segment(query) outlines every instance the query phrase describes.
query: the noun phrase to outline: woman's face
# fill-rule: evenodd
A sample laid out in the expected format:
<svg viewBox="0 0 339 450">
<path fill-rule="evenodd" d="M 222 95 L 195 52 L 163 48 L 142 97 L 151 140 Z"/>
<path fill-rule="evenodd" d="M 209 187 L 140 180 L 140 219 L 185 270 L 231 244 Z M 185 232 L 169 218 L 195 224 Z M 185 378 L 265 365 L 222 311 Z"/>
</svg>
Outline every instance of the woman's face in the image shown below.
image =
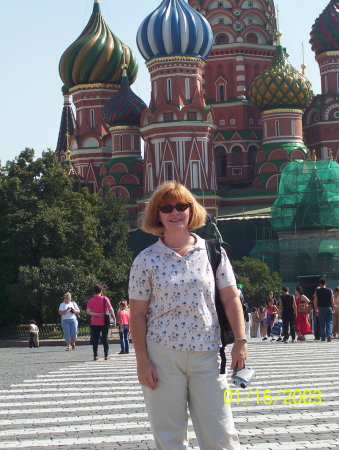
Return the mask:
<svg viewBox="0 0 339 450">
<path fill-rule="evenodd" d="M 71 297 L 69 294 L 64 296 L 64 301 L 65 303 L 69 303 L 71 301 Z"/>
<path fill-rule="evenodd" d="M 159 219 L 162 223 L 165 229 L 165 231 L 170 232 L 184 231 L 187 230 L 188 225 L 190 217 L 190 208 L 189 206 L 183 211 L 177 210 L 175 206 L 171 212 L 163 212 L 159 211 Z M 174 206 L 178 205 L 178 208 L 183 209 L 182 205 L 188 205 L 187 201 L 181 200 L 171 201 L 165 204 L 168 205 Z"/>
</svg>

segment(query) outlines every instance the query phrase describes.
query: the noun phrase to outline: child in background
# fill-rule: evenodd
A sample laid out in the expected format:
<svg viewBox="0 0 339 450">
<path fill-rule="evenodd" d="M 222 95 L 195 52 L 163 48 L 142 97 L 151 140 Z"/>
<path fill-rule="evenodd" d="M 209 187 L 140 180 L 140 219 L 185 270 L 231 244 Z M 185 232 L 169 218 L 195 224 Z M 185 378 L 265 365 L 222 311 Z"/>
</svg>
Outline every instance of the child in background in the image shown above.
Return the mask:
<svg viewBox="0 0 339 450">
<path fill-rule="evenodd" d="M 37 348 L 39 347 L 39 329 L 34 320 L 32 320 L 30 321 L 29 330 L 29 347 L 32 348 L 32 347 Z"/>
</svg>

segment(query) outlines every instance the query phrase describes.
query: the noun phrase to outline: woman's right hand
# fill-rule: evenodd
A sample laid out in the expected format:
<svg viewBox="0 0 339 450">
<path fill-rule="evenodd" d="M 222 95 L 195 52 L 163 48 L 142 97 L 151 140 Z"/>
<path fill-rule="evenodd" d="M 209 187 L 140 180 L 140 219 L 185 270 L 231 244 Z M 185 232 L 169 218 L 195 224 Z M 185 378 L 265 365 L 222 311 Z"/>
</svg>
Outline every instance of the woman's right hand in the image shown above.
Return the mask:
<svg viewBox="0 0 339 450">
<path fill-rule="evenodd" d="M 157 386 L 158 379 L 155 367 L 153 365 L 149 360 L 147 360 L 141 363 L 138 363 L 137 372 L 139 382 L 144 386 L 152 390 L 155 390 Z"/>
</svg>

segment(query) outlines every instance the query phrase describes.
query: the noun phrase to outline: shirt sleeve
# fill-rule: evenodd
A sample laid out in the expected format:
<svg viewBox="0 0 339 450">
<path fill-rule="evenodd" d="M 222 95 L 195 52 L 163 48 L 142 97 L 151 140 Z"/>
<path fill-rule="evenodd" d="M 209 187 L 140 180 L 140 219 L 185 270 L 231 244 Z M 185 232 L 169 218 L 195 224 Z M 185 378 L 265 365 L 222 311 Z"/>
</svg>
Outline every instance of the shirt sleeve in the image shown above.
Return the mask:
<svg viewBox="0 0 339 450">
<path fill-rule="evenodd" d="M 130 272 L 129 283 L 129 298 L 136 300 L 150 300 L 151 292 L 151 281 L 148 269 L 147 268 L 147 259 L 146 255 L 141 253 L 136 257 L 134 261 Z"/>
<path fill-rule="evenodd" d="M 64 311 L 66 308 L 66 304 L 65 303 L 61 303 L 59 307 L 60 312 L 61 311 Z"/>
<path fill-rule="evenodd" d="M 216 280 L 217 286 L 219 290 L 223 289 L 225 287 L 232 286 L 236 286 L 236 280 L 234 274 L 233 269 L 225 251 L 222 247 L 221 250 L 221 261 L 216 273 Z"/>
</svg>

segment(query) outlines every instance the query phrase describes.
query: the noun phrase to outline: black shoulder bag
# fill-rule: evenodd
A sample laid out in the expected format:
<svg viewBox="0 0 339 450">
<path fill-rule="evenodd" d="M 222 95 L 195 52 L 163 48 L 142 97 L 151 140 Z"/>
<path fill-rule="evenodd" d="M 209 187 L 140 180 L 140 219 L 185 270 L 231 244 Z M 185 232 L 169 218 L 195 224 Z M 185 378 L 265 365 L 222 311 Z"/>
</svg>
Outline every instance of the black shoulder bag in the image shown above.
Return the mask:
<svg viewBox="0 0 339 450">
<path fill-rule="evenodd" d="M 221 335 L 221 342 L 222 344 L 220 350 L 221 361 L 220 374 L 225 374 L 226 365 L 225 346 L 234 342 L 234 337 L 233 332 L 221 301 L 219 295 L 218 288 L 216 282 L 216 273 L 217 269 L 220 264 L 221 260 L 221 249 L 220 242 L 216 239 L 210 239 L 205 241 L 208 258 L 212 268 L 215 282 L 215 304 L 218 317 Z"/>
</svg>

